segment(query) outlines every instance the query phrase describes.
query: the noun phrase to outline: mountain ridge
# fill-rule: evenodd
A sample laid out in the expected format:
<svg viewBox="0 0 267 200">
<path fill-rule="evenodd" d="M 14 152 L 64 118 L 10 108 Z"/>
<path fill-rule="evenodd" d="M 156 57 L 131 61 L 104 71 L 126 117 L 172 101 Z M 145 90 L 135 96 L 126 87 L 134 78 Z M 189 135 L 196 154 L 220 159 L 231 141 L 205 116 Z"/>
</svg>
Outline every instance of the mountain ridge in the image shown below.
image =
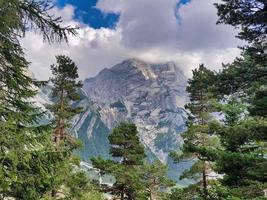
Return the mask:
<svg viewBox="0 0 267 200">
<path fill-rule="evenodd" d="M 96 156 L 100 156 L 104 158 L 110 158 L 108 136 L 111 130 L 122 121 L 127 121 L 135 123 L 137 125 L 141 142 L 144 144 L 147 156 L 149 161 L 158 160 L 169 164 L 175 173 L 180 173 L 188 164 L 177 165 L 173 165 L 168 152 L 178 149 L 183 142 L 181 134 L 185 129 L 186 113 L 183 107 L 188 98 L 186 92 L 187 79 L 179 68 L 172 62 L 156 64 L 147 63 L 137 59 L 128 59 L 110 68 L 106 68 L 101 71 L 94 77 L 85 80 L 83 87 L 80 92 L 82 99 L 74 105 L 84 108 L 84 112 L 78 115 L 73 119 L 71 131 L 73 132 L 74 136 L 82 140 L 84 147 L 78 151 L 84 161 L 90 162 L 90 158 Z M 50 94 L 47 90 L 45 94 Z"/>
<path fill-rule="evenodd" d="M 170 135 L 175 135 L 174 139 L 177 143 L 181 141 L 180 135 L 173 132 L 181 132 L 185 129 L 184 125 L 185 121 L 185 113 L 182 107 L 185 103 L 187 99 L 185 89 L 187 80 L 183 73 L 176 66 L 173 62 L 158 64 L 152 64 L 144 62 L 138 59 L 128 59 L 110 68 L 103 69 L 97 76 L 85 80 L 83 89 L 86 93 L 89 99 L 96 104 L 101 119 L 109 130 L 121 121 L 128 120 L 132 121 L 137 124 L 141 133 L 141 140 L 145 143 L 146 147 L 151 149 L 151 142 L 156 145 L 154 141 L 158 135 L 152 134 L 153 131 L 169 132 Z M 155 147 L 152 151 L 160 161 L 167 162 L 167 152 L 159 152 Z M 171 127 L 169 130 L 164 123 Z M 162 140 L 158 136 L 157 140 Z"/>
</svg>

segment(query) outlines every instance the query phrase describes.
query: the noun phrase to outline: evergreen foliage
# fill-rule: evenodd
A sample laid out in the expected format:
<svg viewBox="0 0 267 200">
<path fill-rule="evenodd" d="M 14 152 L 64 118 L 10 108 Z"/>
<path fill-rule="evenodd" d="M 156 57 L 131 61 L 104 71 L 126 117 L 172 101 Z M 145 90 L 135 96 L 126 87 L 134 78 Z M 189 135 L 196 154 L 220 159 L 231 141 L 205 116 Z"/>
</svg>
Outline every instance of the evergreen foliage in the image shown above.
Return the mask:
<svg viewBox="0 0 267 200">
<path fill-rule="evenodd" d="M 244 1 L 224 1 L 224 3 L 217 5 L 218 11 L 220 18 L 219 22 L 226 23 L 236 26 L 241 26 L 242 29 L 239 35 L 241 39 L 248 41 L 250 44 L 243 48 L 243 53 L 241 58 L 237 58 L 233 63 L 225 66 L 222 72 L 218 73 L 217 90 L 220 95 L 219 99 L 224 100 L 226 95 L 230 95 L 231 99 L 227 100 L 227 104 L 219 107 L 228 109 L 220 110 L 224 115 L 229 118 L 230 114 L 235 117 L 235 120 L 226 119 L 226 123 L 219 125 L 215 131 L 215 133 L 221 136 L 224 149 L 220 152 L 216 152 L 217 155 L 215 160 L 219 173 L 225 173 L 222 183 L 233 188 L 233 192 L 237 196 L 249 199 L 254 198 L 259 198 L 263 196 L 263 189 L 266 188 L 266 169 L 267 165 L 266 154 L 266 138 L 267 132 L 266 105 L 267 101 L 266 96 L 267 79 L 266 30 L 267 2 L 262 0 Z M 230 113 L 229 110 L 236 110 L 241 105 L 243 108 L 243 112 Z M 225 89 L 233 83 L 231 89 Z M 225 84 L 226 87 L 219 87 Z"/>
<path fill-rule="evenodd" d="M 99 169 L 102 174 L 108 174 L 114 176 L 116 180 L 113 186 L 109 187 L 105 185 L 100 185 L 101 191 L 108 192 L 121 199 L 138 200 L 144 200 L 148 199 L 153 200 L 160 200 L 165 196 L 164 192 L 170 187 L 174 185 L 174 182 L 167 178 L 166 174 L 168 169 L 166 165 L 163 164 L 159 161 L 149 164 L 144 161 L 145 157 L 145 153 L 143 145 L 140 143 L 136 126 L 131 123 L 122 122 L 115 128 L 114 128 L 109 136 L 109 140 L 111 145 L 110 153 L 115 160 L 104 160 L 101 158 L 93 158 L 92 160 L 93 166 Z"/>
<path fill-rule="evenodd" d="M 194 144 L 188 147 L 191 151 L 199 154 L 214 164 L 213 170 L 222 175 L 222 178 L 217 180 L 212 183 L 205 199 L 264 199 L 264 189 L 266 189 L 266 170 L 267 166 L 266 153 L 266 137 L 267 133 L 266 104 L 267 68 L 266 43 L 266 1 L 256 0 L 249 1 L 243 0 L 231 1 L 233 0 L 225 0 L 217 4 L 219 19 L 218 23 L 225 23 L 242 28 L 238 36 L 250 44 L 244 47 L 242 55 L 231 64 L 223 65 L 223 70 L 214 76 L 216 77 L 205 87 L 211 92 L 212 102 L 212 108 L 209 112 L 217 111 L 222 117 L 207 123 L 206 129 L 209 134 L 215 136 L 220 139 L 220 145 L 213 149 L 208 143 L 200 146 Z M 196 191 L 194 198 L 198 199 L 202 198 L 198 191 L 189 188 L 173 191 L 181 195 L 187 195 L 188 191 Z M 196 134 L 200 128 L 198 124 L 193 130 L 189 127 L 187 132 L 193 131 L 192 135 Z M 193 167 L 197 170 L 198 161 Z M 194 136 L 188 140 L 194 142 Z M 193 79 L 197 79 L 193 75 Z M 189 143 L 185 140 L 185 144 Z"/>
<path fill-rule="evenodd" d="M 222 23 L 229 24 L 235 27 L 238 27 L 242 29 L 238 35 L 241 39 L 246 40 L 250 42 L 255 42 L 261 40 L 266 40 L 267 28 L 267 20 L 266 22 L 267 14 L 267 2 L 264 0 L 222 0 L 222 3 L 216 3 L 215 5 L 218 10 L 218 14 L 219 18 L 218 23 Z"/>
<path fill-rule="evenodd" d="M 80 109 L 71 105 L 80 99 L 78 92 L 82 85 L 80 81 L 77 81 L 78 77 L 77 66 L 69 57 L 61 55 L 56 57 L 57 65 L 51 65 L 51 68 L 53 76 L 50 80 L 52 84 L 52 97 L 55 103 L 47 106 L 54 116 L 54 120 L 52 122 L 53 132 L 52 136 L 54 153 L 62 158 L 54 161 L 53 169 L 51 173 L 54 177 L 54 181 L 52 185 L 51 198 L 71 199 L 75 200 L 86 199 L 93 194 L 92 198 L 98 199 L 102 199 L 102 196 L 98 193 L 93 192 L 93 187 L 89 184 L 89 180 L 84 172 L 79 168 L 80 160 L 73 154 L 73 150 L 77 148 L 80 144 L 71 135 L 70 130 L 70 122 L 73 117 L 83 111 Z"/>
<path fill-rule="evenodd" d="M 107 188 L 107 191 L 110 191 L 112 194 L 120 196 L 120 199 L 137 199 L 144 194 L 139 193 L 144 190 L 145 185 L 142 179 L 142 173 L 141 168 L 144 161 L 145 155 L 144 148 L 140 142 L 138 135 L 137 128 L 134 124 L 130 123 L 123 122 L 115 128 L 113 130 L 109 136 L 109 140 L 111 145 L 110 154 L 114 157 L 116 161 L 110 160 L 104 160 L 100 158 L 93 158 L 92 161 L 93 165 L 104 173 L 108 173 L 115 177 L 116 181 L 112 187 L 113 188 Z"/>
<path fill-rule="evenodd" d="M 241 29 L 238 36 L 243 40 L 250 44 L 243 47 L 242 57 L 238 58 L 231 64 L 225 65 L 223 70 L 219 76 L 220 81 L 218 81 L 219 87 L 221 87 L 220 94 L 228 94 L 243 90 L 250 90 L 253 92 L 255 88 L 262 84 L 266 85 L 267 75 L 267 58 L 266 54 L 267 46 L 266 38 L 267 32 L 267 2 L 264 0 L 239 0 L 235 1 L 229 0 L 223 0 L 222 3 L 215 4 L 218 10 L 219 19 L 217 23 L 225 23 Z"/>
<path fill-rule="evenodd" d="M 0 0 L 0 79 L 0 100 L 1 104 L 0 121 L 0 142 L 1 146 L 0 157 L 0 193 L 1 197 L 12 197 L 16 199 L 39 199 L 51 189 L 51 184 L 54 178 L 51 173 L 53 160 L 58 158 L 53 156 L 53 150 L 50 138 L 50 127 L 47 125 L 38 125 L 43 113 L 40 109 L 35 107 L 33 102 L 29 99 L 35 96 L 37 87 L 42 84 L 29 76 L 28 69 L 29 64 L 25 58 L 23 50 L 19 42 L 19 38 L 23 37 L 26 30 L 34 30 L 43 35 L 44 39 L 50 42 L 67 40 L 67 35 L 71 34 L 76 35 L 76 30 L 70 27 L 61 27 L 61 18 L 56 18 L 50 15 L 48 11 L 51 9 L 52 1 L 14 0 L 8 1 L 4 0 Z"/>
<path fill-rule="evenodd" d="M 184 142 L 182 149 L 182 153 L 172 153 L 171 155 L 174 159 L 177 162 L 195 159 L 195 162 L 189 170 L 185 170 L 180 179 L 187 178 L 194 178 L 197 182 L 200 178 L 203 186 L 203 194 L 206 198 L 208 195 L 208 173 L 210 169 L 211 164 L 206 156 L 197 151 L 198 147 L 200 149 L 207 146 L 215 148 L 218 144 L 218 138 L 210 136 L 209 131 L 208 124 L 211 120 L 211 116 L 210 112 L 212 111 L 210 90 L 209 87 L 215 80 L 215 74 L 202 65 L 200 65 L 198 69 L 193 70 L 193 77 L 188 82 L 187 92 L 189 93 L 190 101 L 185 107 L 190 111 L 189 115 L 190 115 L 187 125 L 188 130 L 182 135 Z"/>
<path fill-rule="evenodd" d="M 109 140 L 111 145 L 110 154 L 114 157 L 120 158 L 122 159 L 121 163 L 125 165 L 140 165 L 143 163 L 143 159 L 145 158 L 144 148 L 142 144 L 140 143 L 138 135 L 137 128 L 134 124 L 122 123 L 120 125 L 113 129 L 112 133 L 109 136 Z"/>
<path fill-rule="evenodd" d="M 166 177 L 167 167 L 158 161 L 151 164 L 145 162 L 145 150 L 139 139 L 137 128 L 134 124 L 123 122 L 113 130 L 109 136 L 111 147 L 109 151 L 114 160 L 104 160 L 100 158 L 93 158 L 91 163 L 103 173 L 114 176 L 116 181 L 113 186 L 101 185 L 97 188 L 92 186 L 86 174 L 79 169 L 80 160 L 73 155 L 73 150 L 79 146 L 77 140 L 72 137 L 69 131 L 73 117 L 83 110 L 71 105 L 80 98 L 77 92 L 82 85 L 78 80 L 77 66 L 69 57 L 62 55 L 56 56 L 57 64 L 51 66 L 53 76 L 50 80 L 52 84 L 52 96 L 55 104 L 47 106 L 54 116 L 52 124 L 40 124 L 40 120 L 44 116 L 44 112 L 35 106 L 31 99 L 36 95 L 38 88 L 45 83 L 38 81 L 29 75 L 28 69 L 29 63 L 25 58 L 24 53 L 19 41 L 29 29 L 43 35 L 43 40 L 49 43 L 68 41 L 68 35 L 77 35 L 76 29 L 68 26 L 63 28 L 61 18 L 52 16 L 49 11 L 53 8 L 53 0 L 0 0 L 0 164 L 0 199 L 39 200 L 65 199 L 80 200 L 103 200 L 102 192 L 110 193 L 122 200 L 166 199 L 170 200 L 187 199 L 212 200 L 265 199 L 264 192 L 267 187 L 267 161 L 266 157 L 267 135 L 267 31 L 267 0 L 224 0 L 214 5 L 218 8 L 219 23 L 225 23 L 241 29 L 238 37 L 248 43 L 242 49 L 242 55 L 229 64 L 223 64 L 223 69 L 217 73 L 207 69 L 203 64 L 193 71 L 193 77 L 188 82 L 187 92 L 189 93 L 190 103 L 186 105 L 189 117 L 187 125 L 187 131 L 183 133 L 184 143 L 180 152 L 171 154 L 176 162 L 191 160 L 195 161 L 191 168 L 185 171 L 180 178 L 190 178 L 195 179 L 196 183 L 184 188 L 173 188 L 170 194 L 165 191 L 175 184 Z M 209 179 L 210 172 L 216 172 L 216 179 Z M 120 107 L 120 101 L 110 107 Z M 213 118 L 214 112 L 221 117 Z"/>
<path fill-rule="evenodd" d="M 154 163 L 148 164 L 144 164 L 144 175 L 143 179 L 145 180 L 148 194 L 148 199 L 151 200 L 160 200 L 164 198 L 166 190 L 167 189 L 175 185 L 173 181 L 172 181 L 166 176 L 168 169 L 168 167 L 159 161 L 155 161 Z"/>
<path fill-rule="evenodd" d="M 56 56 L 57 65 L 51 65 L 52 73 L 54 77 L 49 80 L 53 83 L 52 93 L 52 97 L 55 101 L 55 104 L 47 106 L 49 110 L 53 113 L 54 119 L 54 125 L 53 138 L 54 142 L 58 142 L 62 140 L 68 140 L 68 142 L 71 142 L 71 138 L 68 132 L 68 128 L 70 127 L 70 121 L 74 116 L 82 111 L 81 108 L 76 108 L 70 105 L 73 102 L 77 101 L 81 98 L 78 93 L 78 89 L 82 87 L 82 83 L 76 80 L 78 77 L 77 67 L 75 63 L 68 57 L 63 55 L 58 55 L 60 56 Z"/>
</svg>

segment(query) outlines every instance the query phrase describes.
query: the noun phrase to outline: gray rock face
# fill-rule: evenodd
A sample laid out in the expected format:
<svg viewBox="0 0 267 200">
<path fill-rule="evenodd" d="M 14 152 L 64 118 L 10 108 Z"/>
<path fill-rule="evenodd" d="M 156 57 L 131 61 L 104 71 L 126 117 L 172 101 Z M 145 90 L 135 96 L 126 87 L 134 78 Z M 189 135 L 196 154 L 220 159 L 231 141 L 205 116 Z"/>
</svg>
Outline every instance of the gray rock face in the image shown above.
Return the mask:
<svg viewBox="0 0 267 200">
<path fill-rule="evenodd" d="M 72 121 L 72 131 L 75 137 L 79 138 L 84 143 L 83 148 L 78 151 L 84 161 L 89 162 L 91 157 L 100 156 L 104 158 L 110 158 L 108 136 L 112 128 L 122 121 L 127 121 L 134 122 L 137 126 L 139 131 L 141 142 L 145 145 L 148 160 L 152 161 L 157 159 L 169 164 L 169 176 L 177 180 L 181 171 L 191 165 L 189 163 L 182 163 L 175 166 L 168 156 L 170 151 L 178 149 L 182 142 L 181 134 L 185 129 L 186 114 L 183 107 L 187 99 L 187 95 L 185 91 L 187 80 L 181 71 L 176 67 L 174 63 L 154 64 L 146 63 L 136 59 L 129 59 L 108 69 L 102 70 L 96 77 L 85 80 L 83 88 L 79 91 L 82 98 L 79 102 L 74 103 L 73 106 L 83 107 L 84 112 L 76 116 Z M 54 103 L 51 97 L 51 85 L 41 89 L 34 100 L 37 106 L 44 108 L 44 104 Z M 52 118 L 52 114 L 48 112 L 46 118 L 42 120 L 45 123 Z M 188 184 L 188 181 L 182 182 L 179 181 L 180 184 Z"/>
<path fill-rule="evenodd" d="M 92 106 L 85 105 L 86 112 L 79 116 L 74 125 L 73 129 L 82 140 L 86 140 L 90 144 L 99 142 L 95 141 L 100 134 L 103 140 L 101 146 L 95 147 L 95 151 L 92 155 L 104 153 L 96 153 L 99 149 L 103 150 L 103 146 L 107 145 L 108 150 L 107 136 L 109 131 L 121 121 L 130 121 L 135 123 L 138 127 L 142 143 L 146 146 L 147 151 L 151 160 L 157 158 L 163 162 L 167 162 L 169 152 L 178 148 L 182 141 L 180 134 L 185 128 L 186 113 L 182 108 L 187 99 L 185 90 L 187 79 L 174 63 L 154 64 L 149 64 L 136 59 L 129 59 L 108 69 L 102 70 L 96 77 L 85 80 L 83 89 L 87 100 L 91 102 Z M 85 146 L 84 150 L 92 149 L 92 146 Z M 101 134 L 98 129 L 102 129 Z M 87 152 L 85 156 L 90 156 Z"/>
</svg>

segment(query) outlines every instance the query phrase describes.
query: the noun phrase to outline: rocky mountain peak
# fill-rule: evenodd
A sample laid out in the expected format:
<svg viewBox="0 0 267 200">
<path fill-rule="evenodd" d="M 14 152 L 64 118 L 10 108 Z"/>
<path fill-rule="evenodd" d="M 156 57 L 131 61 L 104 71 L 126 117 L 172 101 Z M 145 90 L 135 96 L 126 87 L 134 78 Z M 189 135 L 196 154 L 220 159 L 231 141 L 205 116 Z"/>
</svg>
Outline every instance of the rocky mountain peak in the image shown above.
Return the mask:
<svg viewBox="0 0 267 200">
<path fill-rule="evenodd" d="M 121 121 L 129 120 L 137 124 L 140 132 L 141 139 L 149 151 L 156 157 L 161 160 L 166 162 L 168 156 L 168 152 L 178 147 L 181 140 L 179 132 L 184 131 L 185 117 L 185 113 L 183 107 L 187 99 L 185 90 L 186 86 L 186 78 L 180 69 L 172 62 L 156 64 L 147 63 L 137 59 L 128 59 L 110 68 L 106 68 L 100 72 L 97 76 L 86 80 L 83 88 L 86 92 L 90 100 L 95 103 L 97 110 L 102 121 L 109 130 Z"/>
<path fill-rule="evenodd" d="M 102 100 L 109 100 L 121 98 L 121 96 L 127 96 L 133 89 L 138 88 L 142 85 L 145 86 L 151 85 L 151 84 L 160 86 L 161 85 L 165 87 L 175 85 L 179 87 L 185 87 L 186 83 L 186 78 L 181 70 L 177 68 L 175 64 L 171 62 L 160 64 L 153 64 L 147 63 L 137 59 L 128 59 L 110 68 L 104 68 L 95 78 L 86 79 L 84 86 L 85 91 L 90 92 L 91 97 L 96 100 L 101 100 L 96 97 L 103 96 Z M 108 94 L 102 91 L 109 91 Z"/>
<path fill-rule="evenodd" d="M 153 160 L 157 159 L 170 165 L 174 173 L 181 171 L 185 166 L 174 166 L 168 156 L 170 151 L 177 150 L 182 142 L 181 134 L 185 129 L 186 113 L 183 108 L 187 100 L 186 88 L 187 80 L 181 70 L 172 62 L 155 64 L 147 63 L 137 59 L 128 59 L 110 68 L 103 69 L 97 76 L 84 80 L 84 86 L 80 92 L 82 99 L 74 105 L 84 108 L 84 112 L 74 118 L 73 123 L 72 131 L 75 136 L 84 142 L 84 148 L 80 150 L 80 154 L 85 161 L 90 162 L 90 158 L 94 156 L 109 157 L 109 147 L 108 136 L 111 130 L 121 121 L 129 121 L 135 123 L 138 128 L 140 139 L 146 148 L 147 156 L 149 160 Z M 49 97 L 51 87 L 41 91 L 37 100 L 39 103 L 52 101 Z"/>
</svg>

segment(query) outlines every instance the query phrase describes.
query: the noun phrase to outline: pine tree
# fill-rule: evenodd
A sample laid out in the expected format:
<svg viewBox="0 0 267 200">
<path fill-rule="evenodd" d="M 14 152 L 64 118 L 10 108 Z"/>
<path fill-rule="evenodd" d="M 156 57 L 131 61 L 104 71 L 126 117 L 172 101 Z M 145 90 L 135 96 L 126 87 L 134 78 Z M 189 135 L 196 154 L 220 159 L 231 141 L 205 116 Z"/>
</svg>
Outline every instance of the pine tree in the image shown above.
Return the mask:
<svg viewBox="0 0 267 200">
<path fill-rule="evenodd" d="M 145 164 L 144 167 L 144 178 L 143 178 L 146 183 L 146 186 L 148 193 L 149 200 L 158 200 L 163 199 L 164 195 L 163 190 L 168 188 L 174 186 L 174 182 L 171 180 L 166 176 L 168 169 L 168 167 L 159 161 L 155 161 L 154 163 L 150 164 Z"/>
<path fill-rule="evenodd" d="M 111 145 L 110 152 L 111 156 L 117 161 L 108 160 L 106 161 L 100 158 L 93 158 L 92 161 L 94 166 L 99 169 L 104 173 L 112 174 L 115 177 L 116 181 L 111 190 L 114 195 L 119 195 L 121 200 L 128 199 L 137 199 L 140 191 L 144 191 L 144 184 L 142 180 L 142 176 L 141 167 L 143 163 L 145 157 L 144 146 L 140 143 L 138 135 L 137 128 L 133 123 L 127 123 L 123 122 L 113 130 L 109 136 L 109 140 Z"/>
<path fill-rule="evenodd" d="M 145 159 L 144 149 L 143 145 L 140 143 L 138 135 L 137 128 L 134 124 L 126 123 L 121 123 L 120 125 L 113 129 L 112 133 L 109 136 L 109 140 L 111 145 L 110 153 L 113 157 L 117 157 L 122 159 L 121 163 L 125 165 L 141 165 L 143 162 L 144 157 Z"/>
<path fill-rule="evenodd" d="M 220 18 L 219 22 L 242 28 L 238 36 L 250 44 L 241 49 L 244 49 L 241 57 L 236 59 L 233 63 L 226 65 L 222 72 L 218 74 L 218 81 L 217 86 L 219 93 L 222 97 L 226 94 L 237 98 L 241 104 L 245 105 L 246 109 L 239 117 L 239 121 L 236 120 L 234 123 L 226 124 L 226 127 L 222 128 L 221 134 L 223 133 L 227 151 L 231 151 L 231 155 L 236 156 L 232 160 L 228 162 L 229 168 L 231 164 L 233 169 L 226 172 L 227 176 L 224 179 L 227 185 L 234 185 L 241 188 L 248 187 L 253 187 L 257 184 L 259 189 L 266 180 L 266 174 L 264 171 L 267 165 L 267 161 L 264 155 L 266 151 L 266 141 L 267 126 L 266 109 L 267 101 L 266 97 L 267 77 L 267 59 L 266 48 L 267 50 L 266 35 L 267 21 L 265 20 L 267 16 L 267 1 L 257 0 L 247 1 L 241 0 L 239 1 L 225 1 L 221 4 L 217 4 L 218 12 Z M 225 89 L 232 84 L 235 86 L 229 90 Z M 228 106 L 232 109 L 235 106 L 228 102 Z M 235 172 L 241 174 L 241 176 L 236 176 Z M 239 161 L 239 166 L 233 165 Z M 224 171 L 226 171 L 226 166 L 224 166 Z M 246 194 L 241 192 L 241 196 Z M 255 195 L 261 196 L 263 193 Z M 239 177 L 237 180 L 233 177 Z M 224 156 L 227 157 L 226 151 Z M 252 199 L 252 196 L 247 197 Z M 223 85 L 226 87 L 221 87 Z"/>
<path fill-rule="evenodd" d="M 209 136 L 208 122 L 211 121 L 211 117 L 210 112 L 212 111 L 210 90 L 210 86 L 214 82 L 215 78 L 215 74 L 211 71 L 204 67 L 204 65 L 200 65 L 199 68 L 193 70 L 193 75 L 192 79 L 189 79 L 188 82 L 187 92 L 189 93 L 190 102 L 184 107 L 190 111 L 189 116 L 190 116 L 187 125 L 188 130 L 182 135 L 184 142 L 181 153 L 172 153 L 172 156 L 176 162 L 178 162 L 190 159 L 190 160 L 197 159 L 189 170 L 185 170 L 180 178 L 193 178 L 197 180 L 200 178 L 199 175 L 202 174 L 201 180 L 203 187 L 203 194 L 207 199 L 208 193 L 208 171 L 210 167 L 207 156 L 202 154 L 197 150 L 207 146 L 216 146 L 218 141 L 216 137 Z"/>
<path fill-rule="evenodd" d="M 238 36 L 242 39 L 251 42 L 256 42 L 260 40 L 266 40 L 267 26 L 267 20 L 266 22 L 267 14 L 267 2 L 264 0 L 222 0 L 222 3 L 216 3 L 215 5 L 218 10 L 218 14 L 219 18 L 218 23 L 223 23 L 233 25 L 231 26 L 242 28 Z"/>
<path fill-rule="evenodd" d="M 76 108 L 70 105 L 71 103 L 76 101 L 80 99 L 80 97 L 78 93 L 78 89 L 82 87 L 82 83 L 76 80 L 78 77 L 77 67 L 75 63 L 68 57 L 63 55 L 58 55 L 60 56 L 56 56 L 57 65 L 51 65 L 52 75 L 53 73 L 54 77 L 50 79 L 53 85 L 52 92 L 52 97 L 56 100 L 55 104 L 47 107 L 53 113 L 54 117 L 54 122 L 53 141 L 56 143 L 63 140 L 67 140 L 71 143 L 71 136 L 68 130 L 70 124 L 70 120 L 76 115 L 82 111 L 81 108 Z"/>
<path fill-rule="evenodd" d="M 58 194 L 63 193 L 65 198 L 77 199 L 81 199 L 90 192 L 89 181 L 85 174 L 81 171 L 79 169 L 80 160 L 73 155 L 73 150 L 77 148 L 79 144 L 78 144 L 77 140 L 72 137 L 70 132 L 71 120 L 74 116 L 80 113 L 83 109 L 73 106 L 80 98 L 78 91 L 82 86 L 81 82 L 77 80 L 79 76 L 77 71 L 78 69 L 75 63 L 67 56 L 60 55 L 56 57 L 57 64 L 51 66 L 53 76 L 50 80 L 52 84 L 52 99 L 54 100 L 54 104 L 47 106 L 54 116 L 54 120 L 52 122 L 53 131 L 52 138 L 54 145 L 54 152 L 62 156 L 62 159 L 57 161 L 54 166 L 53 176 L 57 177 L 54 186 L 51 192 L 51 197 L 56 197 Z"/>
<path fill-rule="evenodd" d="M 256 116 L 261 117 L 266 119 L 267 117 L 267 88 L 264 86 L 255 92 L 255 95 L 250 101 L 251 104 L 249 108 L 249 112 L 251 116 Z"/>
<path fill-rule="evenodd" d="M 250 199 L 263 196 L 263 191 L 266 186 L 265 182 L 267 181 L 264 170 L 267 166 L 267 161 L 264 155 L 266 151 L 266 136 L 267 130 L 266 109 L 266 99 L 264 94 L 266 93 L 266 80 L 264 77 L 264 59 L 260 63 L 250 56 L 246 56 L 238 59 L 231 64 L 226 66 L 217 76 L 216 90 L 218 95 L 218 102 L 216 106 L 218 112 L 221 112 L 225 119 L 221 122 L 216 123 L 211 126 L 211 132 L 217 135 L 221 138 L 221 148 L 214 150 L 207 149 L 203 150 L 204 154 L 208 153 L 210 158 L 215 162 L 217 172 L 224 175 L 221 181 L 224 186 L 228 187 L 230 194 L 236 197 Z M 227 85 L 232 85 L 233 87 L 229 89 Z M 255 75 L 259 75 L 257 78 Z"/>
<path fill-rule="evenodd" d="M 54 146 L 54 154 L 58 155 L 61 159 L 56 160 L 53 164 L 53 170 L 51 173 L 55 178 L 52 184 L 51 196 L 56 198 L 59 194 L 63 194 L 64 198 L 79 199 L 83 198 L 83 194 L 89 191 L 88 185 L 89 181 L 83 172 L 79 171 L 79 166 L 80 160 L 73 155 L 73 150 L 77 148 L 78 144 L 77 140 L 72 137 L 70 131 L 69 131 L 72 119 L 75 115 L 80 113 L 82 109 L 71 105 L 80 99 L 78 92 L 82 85 L 80 81 L 77 81 L 78 77 L 77 66 L 68 56 L 60 55 L 56 57 L 57 65 L 51 65 L 51 68 L 53 76 L 50 80 L 52 84 L 52 99 L 54 100 L 54 104 L 46 105 L 53 115 L 54 119 L 52 122 L 52 139 Z"/>
<path fill-rule="evenodd" d="M 227 187 L 231 195 L 236 197 L 248 199 L 259 197 L 263 195 L 262 190 L 267 186 L 263 184 L 267 181 L 266 180 L 264 169 L 267 167 L 267 163 L 264 157 L 264 153 L 266 150 L 264 139 L 266 142 L 266 121 L 252 118 L 246 112 L 246 106 L 242 104 L 241 100 L 231 96 L 225 104 L 218 103 L 215 107 L 224 115 L 224 120 L 216 123 L 210 124 L 210 132 L 219 136 L 221 141 L 221 148 L 213 149 L 206 147 L 202 149 L 202 154 L 207 155 L 214 162 L 217 173 L 223 174 L 223 177 L 220 181 L 223 185 Z"/>
<path fill-rule="evenodd" d="M 218 14 L 219 18 L 218 23 L 228 24 L 241 29 L 238 35 L 239 38 L 249 43 L 240 49 L 244 50 L 241 57 L 236 59 L 232 64 L 226 65 L 225 64 L 224 69 L 219 77 L 222 81 L 218 82 L 221 93 L 227 93 L 227 94 L 236 92 L 241 89 L 247 89 L 251 88 L 252 84 L 256 82 L 266 85 L 267 75 L 267 71 L 266 67 L 267 63 L 267 58 L 266 54 L 267 50 L 267 19 L 267 2 L 264 0 L 239 0 L 235 1 L 231 0 L 224 0 L 220 3 L 215 4 L 218 10 Z M 251 90 L 255 92 L 255 89 Z"/>
<path fill-rule="evenodd" d="M 237 37 L 248 42 L 248 45 L 241 47 L 243 51 L 240 58 L 236 58 L 234 62 L 223 66 L 223 70 L 216 74 L 214 78 L 200 81 L 215 99 L 212 102 L 212 110 L 209 110 L 207 114 L 213 110 L 222 114 L 223 119 L 208 121 L 204 127 L 199 130 L 200 127 L 191 123 L 188 128 L 185 139 L 185 152 L 194 152 L 209 162 L 213 162 L 213 169 L 218 173 L 223 174 L 223 178 L 218 180 L 212 185 L 204 199 L 246 199 L 263 198 L 263 189 L 266 188 L 266 174 L 264 171 L 267 165 L 265 154 L 266 154 L 266 135 L 267 131 L 266 120 L 266 99 L 265 97 L 267 80 L 266 31 L 267 18 L 266 1 L 258 0 L 239 0 L 235 1 L 229 0 L 224 0 L 214 5 L 218 8 L 219 19 L 218 23 L 226 23 L 242 29 Z M 220 144 L 215 148 L 207 142 L 197 145 L 194 133 L 199 132 L 203 132 L 203 128 L 205 132 L 219 139 Z M 192 195 L 191 191 L 196 189 L 188 187 L 184 189 L 173 191 L 178 195 L 180 200 L 185 195 Z M 201 166 L 196 164 L 184 175 L 190 175 L 195 172 L 198 172 Z M 199 195 L 195 193 L 191 198 L 195 198 Z M 171 198 L 176 198 L 172 194 Z M 190 98 L 191 94 L 189 90 Z"/>
<path fill-rule="evenodd" d="M 51 147 L 49 127 L 45 125 L 38 125 L 43 112 L 36 108 L 29 99 L 35 96 L 36 92 L 35 87 L 40 85 L 41 83 L 31 78 L 27 73 L 29 63 L 24 57 L 23 50 L 19 42 L 19 38 L 23 37 L 26 30 L 34 30 L 43 35 L 44 39 L 49 42 L 67 40 L 68 34 L 77 34 L 74 28 L 61 26 L 61 18 L 56 18 L 50 15 L 49 12 L 53 1 L 14 0 L 10 1 L 0 0 L 1 13 L 0 18 L 0 100 L 1 104 L 0 121 L 0 142 L 1 146 L 0 155 L 0 191 L 1 197 L 12 197 L 16 199 L 38 199 L 51 189 L 51 165 L 48 163 L 51 162 Z"/>
<path fill-rule="evenodd" d="M 205 146 L 197 150 L 215 164 L 215 169 L 218 173 L 223 174 L 223 178 L 219 181 L 223 184 L 221 188 L 226 187 L 228 191 L 233 198 L 251 199 L 258 198 L 263 198 L 263 189 L 266 188 L 266 173 L 267 161 L 265 156 L 266 152 L 266 135 L 267 131 L 266 116 L 266 99 L 265 97 L 267 82 L 266 30 L 266 1 L 256 0 L 249 1 L 243 0 L 234 1 L 226 0 L 217 5 L 219 17 L 219 23 L 225 23 L 242 28 L 238 37 L 250 43 L 241 49 L 243 50 L 241 57 L 236 59 L 233 63 L 224 66 L 223 70 L 216 75 L 216 81 L 214 82 L 213 95 L 217 97 L 217 102 L 214 106 L 218 112 L 222 113 L 224 120 L 220 120 L 210 123 L 208 128 L 210 133 L 218 136 L 220 139 L 221 146 L 216 149 Z"/>
</svg>

